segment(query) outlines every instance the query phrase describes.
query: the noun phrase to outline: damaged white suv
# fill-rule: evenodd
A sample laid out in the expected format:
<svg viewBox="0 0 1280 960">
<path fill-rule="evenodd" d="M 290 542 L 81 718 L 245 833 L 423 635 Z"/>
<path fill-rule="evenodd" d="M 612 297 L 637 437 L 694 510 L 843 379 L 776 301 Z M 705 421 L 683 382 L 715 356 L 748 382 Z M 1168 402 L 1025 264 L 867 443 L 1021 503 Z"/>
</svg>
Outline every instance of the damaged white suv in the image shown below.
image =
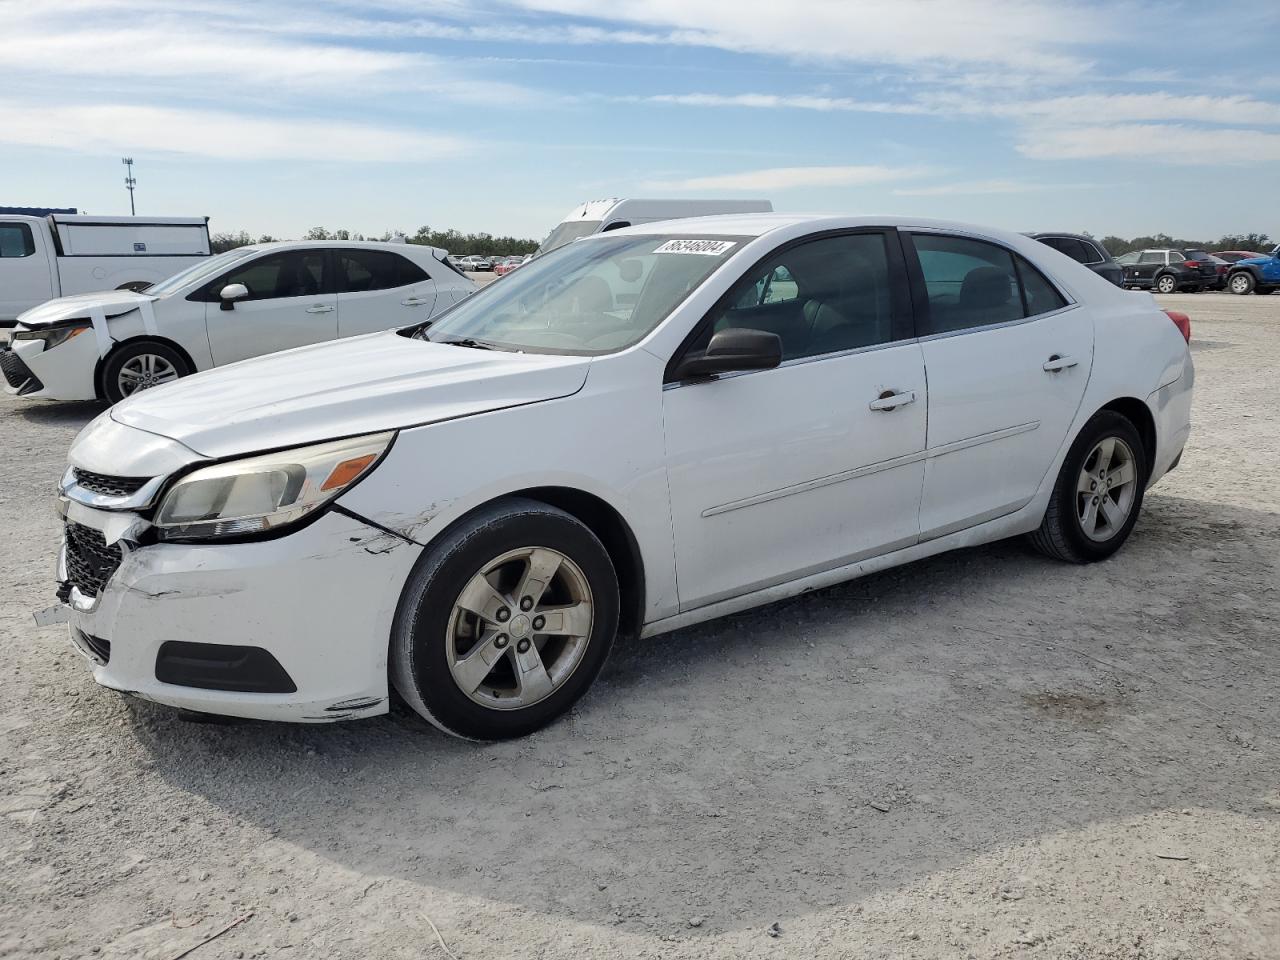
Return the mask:
<svg viewBox="0 0 1280 960">
<path fill-rule="evenodd" d="M 391 687 L 431 723 L 460 736 L 501 739 L 530 732 L 567 710 L 595 679 L 616 637 L 651 635 L 957 547 L 1026 533 L 1046 553 L 1077 563 L 1108 557 L 1129 537 L 1148 487 L 1176 464 L 1188 436 L 1193 370 L 1184 335 L 1147 295 L 1126 294 L 1060 253 L 1024 236 L 949 223 L 762 214 L 671 222 L 610 232 L 560 248 L 452 308 L 433 323 L 297 349 L 201 374 L 130 397 L 88 425 L 73 445 L 58 499 L 67 527 L 57 575 L 73 639 L 102 685 L 191 711 L 281 720 L 328 721 L 385 713 Z"/>
</svg>

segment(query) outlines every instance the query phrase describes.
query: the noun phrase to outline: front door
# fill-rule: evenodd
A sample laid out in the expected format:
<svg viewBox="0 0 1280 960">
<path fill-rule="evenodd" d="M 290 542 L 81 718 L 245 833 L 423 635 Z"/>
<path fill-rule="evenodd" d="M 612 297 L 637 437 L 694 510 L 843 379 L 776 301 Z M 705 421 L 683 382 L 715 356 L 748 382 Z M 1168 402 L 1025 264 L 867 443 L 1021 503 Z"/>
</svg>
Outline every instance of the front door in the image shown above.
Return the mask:
<svg viewBox="0 0 1280 960">
<path fill-rule="evenodd" d="M 210 286 L 205 316 L 207 331 L 214 364 L 219 365 L 299 346 L 335 339 L 338 335 L 337 300 L 327 276 L 328 250 L 320 247 L 267 254 L 237 265 L 228 273 Z M 236 301 L 231 309 L 224 309 L 218 293 L 225 285 L 242 283 L 249 291 L 248 298 Z"/>
<path fill-rule="evenodd" d="M 830 236 L 791 246 L 750 270 L 711 313 L 684 352 L 700 350 L 716 329 L 748 327 L 776 333 L 782 341 L 784 363 L 775 369 L 726 375 L 714 380 L 669 382 L 662 393 L 680 608 L 686 610 L 911 545 L 917 541 L 927 402 L 922 351 L 911 335 L 897 236 L 877 231 Z"/>
<path fill-rule="evenodd" d="M 15 319 L 19 314 L 52 298 L 55 294 L 53 283 L 53 266 L 41 240 L 28 223 L 16 221 L 0 222 L 0 319 Z"/>
<path fill-rule="evenodd" d="M 1031 500 L 1061 447 L 1079 408 L 1091 369 L 1094 327 L 1086 311 L 1071 303 L 1028 260 L 999 245 L 971 238 L 937 233 L 915 233 L 908 240 L 918 259 L 917 293 L 922 348 L 929 386 L 927 457 L 920 520 L 922 540 L 933 538 L 1014 512 Z"/>
<path fill-rule="evenodd" d="M 425 321 L 432 316 L 436 297 L 435 283 L 419 266 L 400 254 L 382 250 L 347 248 L 340 248 L 335 251 L 338 285 L 338 336 L 344 337 L 384 330 Z"/>
</svg>

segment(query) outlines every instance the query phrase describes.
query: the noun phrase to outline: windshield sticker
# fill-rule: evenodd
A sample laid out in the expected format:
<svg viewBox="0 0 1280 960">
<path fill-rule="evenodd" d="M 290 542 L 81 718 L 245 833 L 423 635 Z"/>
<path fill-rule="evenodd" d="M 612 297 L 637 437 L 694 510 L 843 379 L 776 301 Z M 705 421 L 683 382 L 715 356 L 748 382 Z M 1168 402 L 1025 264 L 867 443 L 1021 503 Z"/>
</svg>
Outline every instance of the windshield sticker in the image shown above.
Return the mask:
<svg viewBox="0 0 1280 960">
<path fill-rule="evenodd" d="M 667 253 L 672 254 L 692 254 L 712 256 L 720 256 L 736 246 L 736 242 L 732 241 L 701 239 L 680 239 L 666 241 L 653 252 L 659 254 Z"/>
</svg>

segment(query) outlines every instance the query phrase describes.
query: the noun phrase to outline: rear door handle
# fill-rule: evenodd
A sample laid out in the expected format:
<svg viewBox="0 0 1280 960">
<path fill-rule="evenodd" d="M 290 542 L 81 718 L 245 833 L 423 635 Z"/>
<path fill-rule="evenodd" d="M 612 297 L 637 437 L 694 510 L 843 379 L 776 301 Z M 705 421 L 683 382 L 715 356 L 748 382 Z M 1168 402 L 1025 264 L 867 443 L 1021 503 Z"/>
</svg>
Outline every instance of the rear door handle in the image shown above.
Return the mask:
<svg viewBox="0 0 1280 960">
<path fill-rule="evenodd" d="M 411 297 L 401 301 L 401 304 L 405 306 L 416 306 L 426 304 L 430 301 L 423 298 Z"/>
<path fill-rule="evenodd" d="M 870 402 L 869 409 L 873 411 L 884 412 L 890 412 L 898 407 L 913 403 L 916 399 L 915 391 L 906 391 L 899 393 L 894 393 L 886 390 L 880 397 Z"/>
<path fill-rule="evenodd" d="M 321 314 L 335 311 L 334 307 L 327 305 L 314 305 L 305 309 L 308 314 Z"/>
<path fill-rule="evenodd" d="M 1075 366 L 1079 363 L 1075 358 L 1067 356 L 1061 356 L 1054 354 L 1042 365 L 1042 369 L 1046 372 L 1056 372 Z"/>
</svg>

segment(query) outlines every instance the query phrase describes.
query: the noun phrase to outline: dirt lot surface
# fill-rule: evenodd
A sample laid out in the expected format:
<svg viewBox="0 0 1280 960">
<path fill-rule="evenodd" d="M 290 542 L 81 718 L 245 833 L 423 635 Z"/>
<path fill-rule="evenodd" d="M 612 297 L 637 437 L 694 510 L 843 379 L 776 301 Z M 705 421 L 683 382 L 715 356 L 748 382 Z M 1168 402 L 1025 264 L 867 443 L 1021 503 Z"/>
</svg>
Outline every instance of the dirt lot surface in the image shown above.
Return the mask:
<svg viewBox="0 0 1280 960">
<path fill-rule="evenodd" d="M 30 612 L 52 603 L 52 565 L 59 534 L 49 497 L 70 439 L 96 408 L 0 401 L 0 529 L 4 529 L 0 634 L 7 661 L 0 682 L 0 957 L 190 957 L 446 958 L 432 924 L 458 960 L 490 958 L 1263 958 L 1280 957 L 1280 589 L 1280 402 L 1280 297 L 1183 296 L 1164 299 L 1193 315 L 1199 373 L 1195 433 L 1180 468 L 1152 491 L 1133 539 L 1112 561 L 1084 568 L 1053 563 L 1012 542 L 942 557 L 622 649 L 572 717 L 525 741 L 489 746 L 451 741 L 407 714 L 342 726 L 197 725 L 97 687 L 61 627 L 35 628 Z"/>
</svg>

